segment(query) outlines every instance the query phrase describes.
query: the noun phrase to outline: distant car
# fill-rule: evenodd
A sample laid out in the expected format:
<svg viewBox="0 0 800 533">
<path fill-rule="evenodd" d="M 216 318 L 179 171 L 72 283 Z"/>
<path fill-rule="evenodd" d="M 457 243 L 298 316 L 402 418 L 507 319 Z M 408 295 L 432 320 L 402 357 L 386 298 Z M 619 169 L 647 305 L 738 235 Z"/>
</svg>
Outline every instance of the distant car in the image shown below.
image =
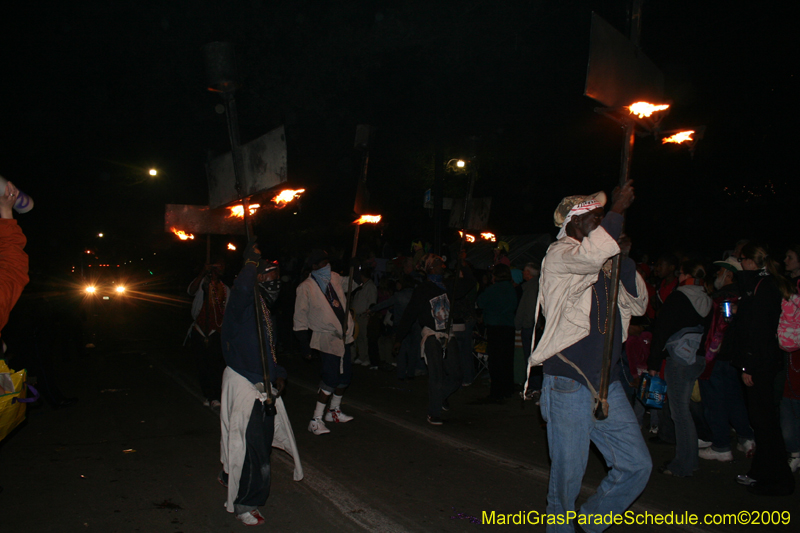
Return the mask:
<svg viewBox="0 0 800 533">
<path fill-rule="evenodd" d="M 94 279 L 84 280 L 83 286 L 84 298 L 93 300 L 108 301 L 118 299 L 124 297 L 127 289 L 125 283 L 118 279 L 106 278 Z"/>
</svg>

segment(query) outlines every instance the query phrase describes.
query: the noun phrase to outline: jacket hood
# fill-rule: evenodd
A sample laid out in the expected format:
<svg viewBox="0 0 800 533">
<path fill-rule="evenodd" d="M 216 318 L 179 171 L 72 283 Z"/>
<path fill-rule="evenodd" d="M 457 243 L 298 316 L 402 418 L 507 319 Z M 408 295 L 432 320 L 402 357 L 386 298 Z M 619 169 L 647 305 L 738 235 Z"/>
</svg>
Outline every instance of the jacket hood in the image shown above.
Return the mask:
<svg viewBox="0 0 800 533">
<path fill-rule="evenodd" d="M 677 290 L 685 295 L 690 301 L 697 312 L 702 317 L 706 317 L 712 309 L 712 299 L 705 291 L 703 287 L 694 285 L 686 285 L 678 288 Z"/>
</svg>

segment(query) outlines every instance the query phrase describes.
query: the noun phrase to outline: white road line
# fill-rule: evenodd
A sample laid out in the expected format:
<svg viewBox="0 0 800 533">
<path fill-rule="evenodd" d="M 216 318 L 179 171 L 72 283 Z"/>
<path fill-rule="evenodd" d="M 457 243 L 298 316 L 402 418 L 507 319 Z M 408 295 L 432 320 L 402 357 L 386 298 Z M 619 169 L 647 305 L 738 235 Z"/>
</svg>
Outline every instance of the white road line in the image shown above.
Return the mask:
<svg viewBox="0 0 800 533">
<path fill-rule="evenodd" d="M 370 405 L 348 397 L 347 404 L 363 412 L 367 415 L 402 428 L 424 438 L 455 448 L 456 450 L 472 454 L 484 459 L 489 460 L 506 469 L 526 475 L 547 486 L 549 479 L 549 469 L 532 464 L 523 462 L 503 454 L 480 448 L 467 441 L 443 434 L 439 431 L 433 431 L 428 427 L 412 423 L 398 417 L 380 412 Z M 711 530 L 696 526 L 688 525 L 673 526 L 663 525 L 661 530 L 671 530 L 695 533 L 712 533 Z M 639 503 L 634 503 L 630 509 L 637 513 L 664 514 L 670 512 Z M 596 492 L 596 487 L 581 483 L 581 496 L 588 497 Z M 316 387 L 301 381 L 291 382 L 313 392 L 317 391 Z"/>
<path fill-rule="evenodd" d="M 383 533 L 406 533 L 410 531 L 387 516 L 366 504 L 350 492 L 343 486 L 324 474 L 304 460 L 303 465 L 304 479 L 300 482 L 313 491 L 333 504 L 343 515 L 368 531 L 379 531 Z M 293 460 L 286 454 L 281 453 L 271 455 L 290 469 L 294 468 Z"/>
</svg>

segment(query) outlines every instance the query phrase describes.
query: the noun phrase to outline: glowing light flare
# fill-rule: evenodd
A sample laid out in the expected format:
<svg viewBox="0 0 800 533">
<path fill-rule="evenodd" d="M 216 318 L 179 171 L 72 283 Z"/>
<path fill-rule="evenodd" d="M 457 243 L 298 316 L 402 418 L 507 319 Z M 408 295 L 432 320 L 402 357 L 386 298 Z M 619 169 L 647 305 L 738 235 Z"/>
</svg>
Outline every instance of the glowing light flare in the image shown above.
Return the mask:
<svg viewBox="0 0 800 533">
<path fill-rule="evenodd" d="M 157 176 L 157 170 L 153 168 L 152 167 L 149 171 L 149 175 L 154 177 Z"/>
<path fill-rule="evenodd" d="M 95 292 L 96 288 L 93 286 L 88 286 L 85 288 L 85 292 L 92 294 Z"/>
<path fill-rule="evenodd" d="M 629 109 L 630 113 L 638 116 L 638 118 L 650 117 L 654 112 L 661 111 L 668 109 L 670 106 L 666 104 L 660 105 L 656 105 L 646 102 L 637 102 L 626 107 Z"/>
<path fill-rule="evenodd" d="M 682 131 L 668 137 L 662 138 L 662 144 L 671 143 L 681 144 L 686 141 L 693 141 L 692 135 L 696 132 L 693 130 L 689 130 L 687 131 Z"/>
<path fill-rule="evenodd" d="M 459 231 L 459 233 L 460 237 L 465 238 L 466 242 L 472 243 L 476 242 L 476 237 L 470 234 L 466 234 L 466 237 L 464 233 L 465 232 Z"/>
<path fill-rule="evenodd" d="M 229 217 L 244 218 L 244 209 L 243 205 L 237 205 L 229 207 L 230 212 Z M 257 210 L 261 207 L 260 204 L 249 204 L 249 213 L 251 216 L 255 214 Z"/>
<path fill-rule="evenodd" d="M 466 164 L 466 162 L 462 160 L 458 160 L 456 163 L 456 166 L 459 168 L 464 168 Z"/>
<path fill-rule="evenodd" d="M 194 240 L 195 236 L 192 234 L 188 234 L 182 230 L 179 230 L 175 228 L 171 228 L 171 230 L 179 239 L 183 241 L 190 240 Z"/>
<path fill-rule="evenodd" d="M 381 215 L 363 215 L 353 223 L 360 225 L 365 224 L 375 224 L 379 223 L 382 217 Z"/>
<path fill-rule="evenodd" d="M 496 237 L 493 233 L 489 232 L 484 232 L 480 234 L 480 235 L 482 239 L 492 242 L 496 242 Z"/>
<path fill-rule="evenodd" d="M 118 287 L 117 285 L 116 289 L 115 289 L 117 293 L 121 293 L 125 292 L 125 287 L 120 285 Z"/>
<path fill-rule="evenodd" d="M 235 245 L 232 243 L 228 243 L 227 245 L 227 249 L 230 250 L 235 251 L 237 249 Z"/>
<path fill-rule="evenodd" d="M 272 199 L 273 203 L 278 206 L 282 206 L 287 204 L 295 199 L 300 197 L 302 193 L 304 193 L 306 189 L 302 189 L 294 190 L 287 189 L 282 191 Z"/>
</svg>

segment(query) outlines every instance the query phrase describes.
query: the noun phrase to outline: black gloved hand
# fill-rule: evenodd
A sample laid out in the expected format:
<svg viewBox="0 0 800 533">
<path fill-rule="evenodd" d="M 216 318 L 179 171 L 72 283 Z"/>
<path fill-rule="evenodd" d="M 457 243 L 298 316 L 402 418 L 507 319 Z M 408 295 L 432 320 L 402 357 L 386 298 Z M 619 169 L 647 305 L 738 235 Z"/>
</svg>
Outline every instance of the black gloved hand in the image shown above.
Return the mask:
<svg viewBox="0 0 800 533">
<path fill-rule="evenodd" d="M 261 253 L 258 247 L 257 240 L 255 236 L 248 244 L 245 250 L 244 255 L 245 262 L 252 261 L 258 263 L 261 259 Z"/>
</svg>

